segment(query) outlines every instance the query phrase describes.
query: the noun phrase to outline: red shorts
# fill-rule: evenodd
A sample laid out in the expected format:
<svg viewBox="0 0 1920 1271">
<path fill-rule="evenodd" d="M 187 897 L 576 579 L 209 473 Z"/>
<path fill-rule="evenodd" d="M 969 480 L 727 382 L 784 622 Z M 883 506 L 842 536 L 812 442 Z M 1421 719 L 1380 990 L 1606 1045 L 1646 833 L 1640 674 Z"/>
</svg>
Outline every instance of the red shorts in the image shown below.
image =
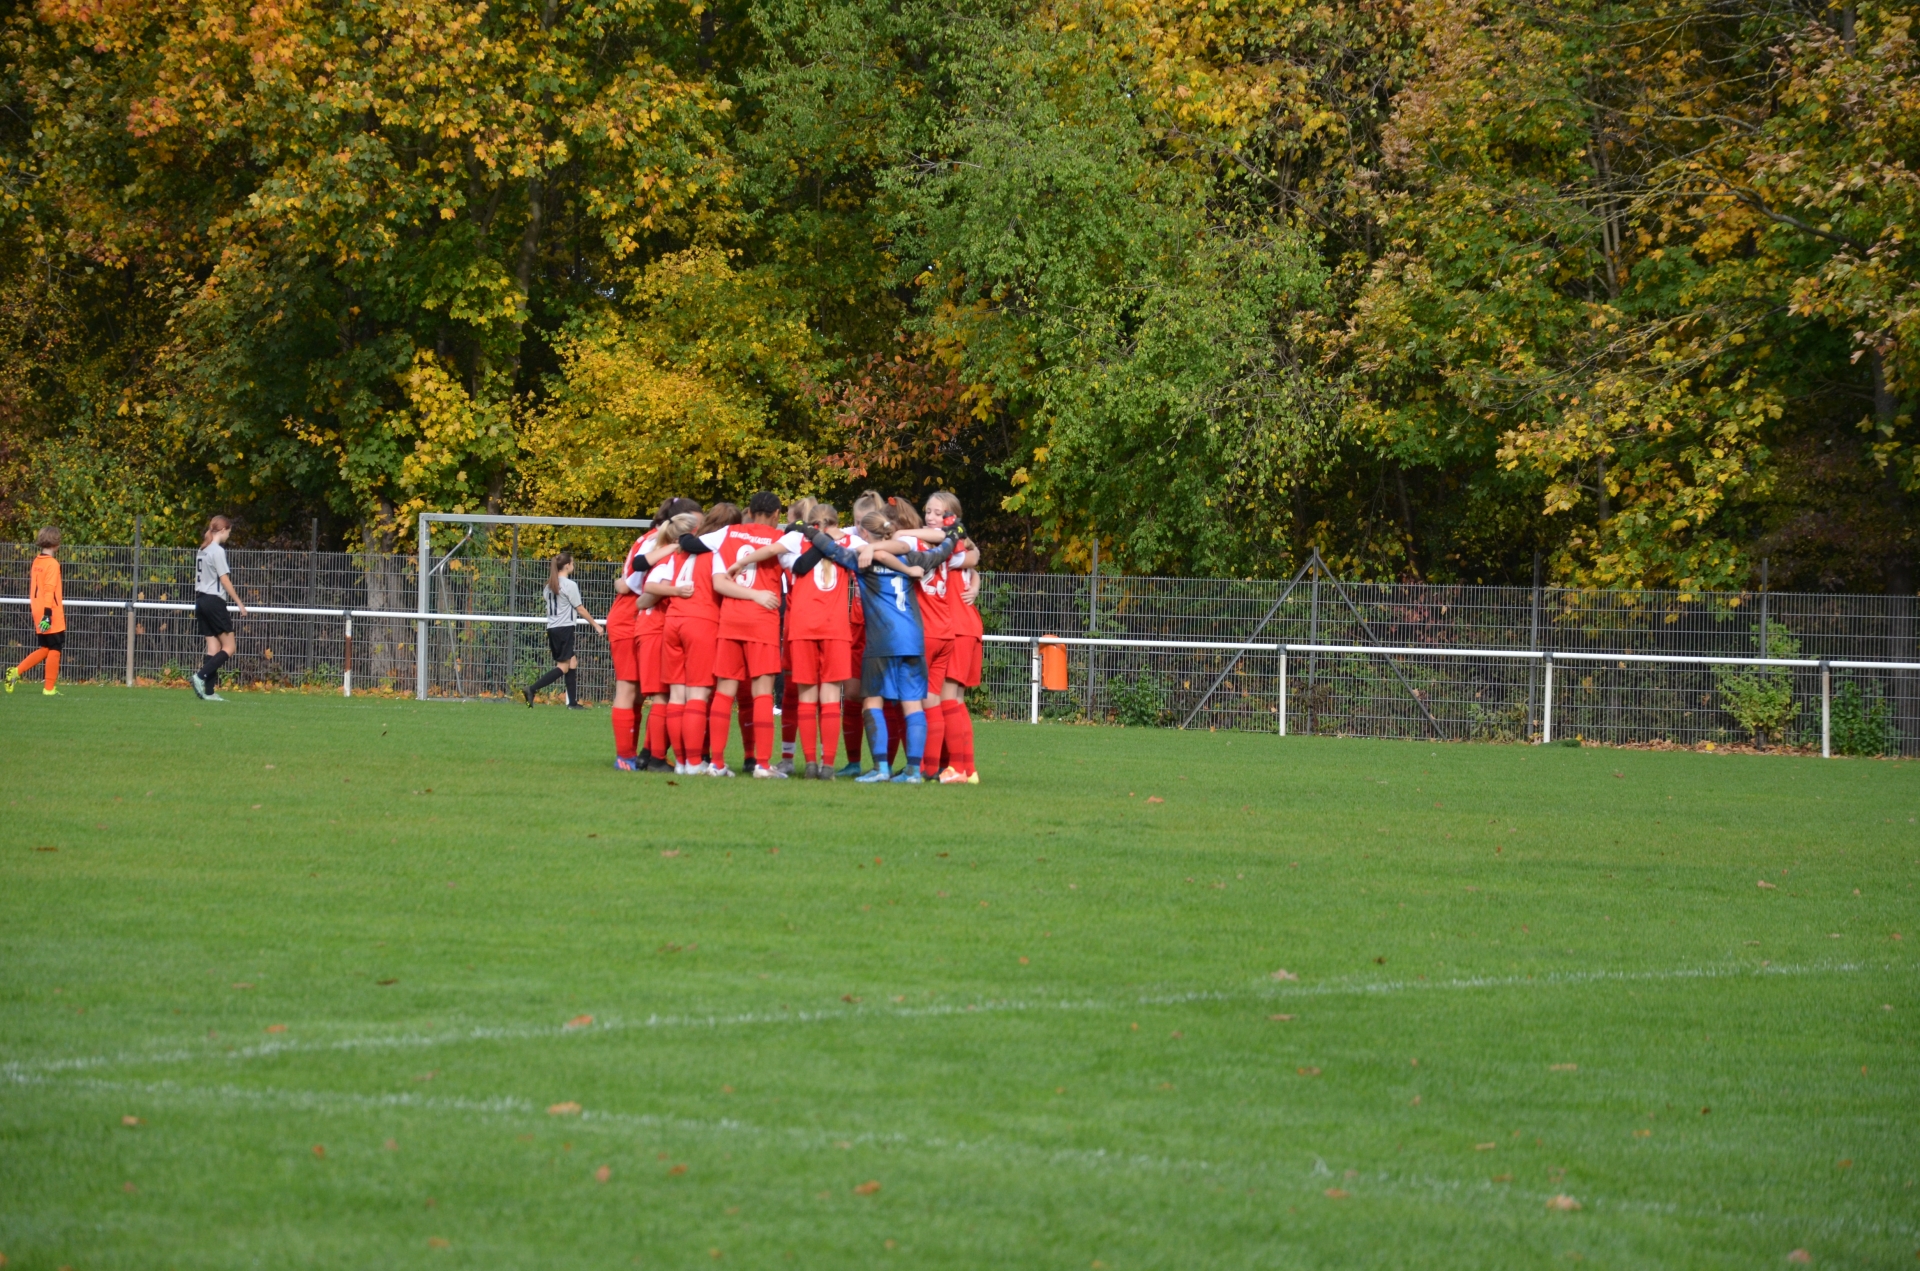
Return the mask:
<svg viewBox="0 0 1920 1271">
<path fill-rule="evenodd" d="M 641 641 L 637 625 L 623 624 L 617 628 L 609 622 L 606 631 L 614 668 L 614 678 L 618 681 L 638 683 L 641 679 Z"/>
<path fill-rule="evenodd" d="M 855 622 L 851 629 L 852 633 L 849 645 L 850 667 L 855 668 L 862 666 L 865 653 L 865 629 L 864 622 Z M 849 679 L 858 678 L 850 670 Z"/>
<path fill-rule="evenodd" d="M 795 640 L 787 643 L 792 659 L 792 679 L 796 684 L 813 685 L 843 682 L 853 677 L 850 643 L 845 640 L 827 639 L 823 640 Z"/>
<path fill-rule="evenodd" d="M 953 638 L 945 670 L 945 678 L 964 687 L 978 687 L 982 678 L 983 641 L 978 637 L 971 635 L 957 635 Z"/>
<path fill-rule="evenodd" d="M 950 673 L 951 658 L 955 642 L 951 639 L 937 639 L 929 637 L 925 642 L 925 656 L 927 671 L 928 698 L 938 698 Z"/>
<path fill-rule="evenodd" d="M 637 637 L 639 680 L 640 690 L 643 696 L 661 695 L 667 693 L 667 683 L 664 673 L 664 626 Z"/>
<path fill-rule="evenodd" d="M 665 629 L 661 664 L 665 683 L 704 688 L 710 688 L 714 682 L 714 666 L 718 641 L 718 620 L 688 619 L 676 622 L 670 616 Z"/>
<path fill-rule="evenodd" d="M 713 672 L 716 679 L 742 681 L 778 673 L 782 667 L 779 646 L 767 642 L 724 639 L 719 641 L 713 664 Z"/>
</svg>

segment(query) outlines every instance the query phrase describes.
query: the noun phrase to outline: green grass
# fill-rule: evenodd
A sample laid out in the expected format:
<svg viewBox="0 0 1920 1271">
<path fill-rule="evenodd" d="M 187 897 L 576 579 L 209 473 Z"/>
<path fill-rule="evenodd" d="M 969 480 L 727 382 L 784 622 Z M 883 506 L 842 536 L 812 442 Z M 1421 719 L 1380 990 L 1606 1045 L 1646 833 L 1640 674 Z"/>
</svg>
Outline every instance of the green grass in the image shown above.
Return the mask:
<svg viewBox="0 0 1920 1271">
<path fill-rule="evenodd" d="M 615 774 L 603 712 L 259 694 L 202 706 L 185 693 L 82 687 L 0 700 L 6 807 L 0 843 L 0 1250 L 13 1268 L 713 1267 L 736 1266 L 1021 1268 L 1775 1266 L 1803 1247 L 1820 1266 L 1911 1266 L 1920 1243 L 1915 881 L 1920 875 L 1920 766 L 1881 762 L 1359 742 L 983 723 L 980 787 L 872 788 Z"/>
</svg>

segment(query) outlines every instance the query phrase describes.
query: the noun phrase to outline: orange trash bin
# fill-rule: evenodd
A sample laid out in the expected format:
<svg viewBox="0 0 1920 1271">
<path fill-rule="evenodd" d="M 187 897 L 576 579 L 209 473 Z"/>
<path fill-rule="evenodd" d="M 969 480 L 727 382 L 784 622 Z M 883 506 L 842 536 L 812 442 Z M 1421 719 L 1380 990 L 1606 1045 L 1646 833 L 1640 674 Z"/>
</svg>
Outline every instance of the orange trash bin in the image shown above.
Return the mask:
<svg viewBox="0 0 1920 1271">
<path fill-rule="evenodd" d="M 1067 646 L 1058 642 L 1058 637 L 1048 635 L 1041 638 L 1040 647 L 1042 687 L 1050 691 L 1065 691 L 1068 687 L 1068 663 Z"/>
</svg>

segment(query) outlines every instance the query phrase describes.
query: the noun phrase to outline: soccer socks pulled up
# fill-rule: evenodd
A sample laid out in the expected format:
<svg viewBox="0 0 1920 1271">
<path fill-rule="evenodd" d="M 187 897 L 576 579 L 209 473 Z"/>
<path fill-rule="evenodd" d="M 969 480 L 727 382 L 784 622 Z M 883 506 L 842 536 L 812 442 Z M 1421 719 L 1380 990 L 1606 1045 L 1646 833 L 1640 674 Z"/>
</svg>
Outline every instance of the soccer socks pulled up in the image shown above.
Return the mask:
<svg viewBox="0 0 1920 1271">
<path fill-rule="evenodd" d="M 900 703 L 893 701 L 885 701 L 884 706 L 885 716 L 888 727 L 887 766 L 891 769 L 896 766 L 895 761 L 905 735 L 904 715 Z M 876 751 L 875 756 L 877 761 L 880 752 Z"/>
<path fill-rule="evenodd" d="M 554 683 L 560 681 L 565 673 L 556 667 L 551 669 L 534 682 L 530 689 L 531 694 L 537 695 L 542 691 Z"/>
<path fill-rule="evenodd" d="M 686 703 L 682 718 L 683 758 L 685 763 L 696 765 L 706 762 L 705 747 L 708 739 L 709 703 L 698 700 L 690 700 Z"/>
<path fill-rule="evenodd" d="M 753 699 L 750 682 L 745 685 L 748 691 L 746 695 L 737 697 L 740 729 L 742 744 L 743 765 L 751 766 L 755 752 L 756 740 Z"/>
<path fill-rule="evenodd" d="M 938 776 L 944 738 L 944 713 L 937 699 L 932 706 L 923 709 L 922 714 L 925 742 L 920 766 L 924 776 Z"/>
<path fill-rule="evenodd" d="M 44 648 L 36 648 L 25 657 L 15 668 L 18 674 L 23 675 L 32 668 L 48 658 L 50 651 Z"/>
<path fill-rule="evenodd" d="M 673 742 L 670 736 L 668 708 L 667 703 L 653 703 L 647 711 L 645 722 L 645 731 L 648 753 L 657 760 L 665 760 Z"/>
<path fill-rule="evenodd" d="M 796 736 L 799 726 L 798 714 L 799 708 L 798 685 L 787 675 L 784 686 L 781 710 L 782 756 L 786 759 L 791 759 L 794 753 Z M 808 754 L 807 761 L 812 762 L 812 757 Z"/>
<path fill-rule="evenodd" d="M 229 655 L 223 650 L 215 654 L 206 656 L 201 669 L 201 677 L 206 690 L 210 694 L 216 691 L 218 675 L 221 669 L 229 659 Z"/>
<path fill-rule="evenodd" d="M 772 756 L 772 748 L 775 734 L 773 724 L 773 697 L 771 693 L 752 697 L 753 736 L 753 761 L 762 768 L 769 767 Z"/>
<path fill-rule="evenodd" d="M 842 734 L 846 757 L 850 763 L 859 763 L 861 751 L 862 732 L 864 724 L 862 711 L 857 704 L 849 704 L 851 699 L 844 699 L 841 706 Z"/>
<path fill-rule="evenodd" d="M 821 761 L 829 768 L 836 766 L 838 743 L 841 739 L 843 706 L 838 702 L 818 704 L 820 727 Z M 848 712 L 849 716 L 857 721 L 857 712 Z"/>
<path fill-rule="evenodd" d="M 956 699 L 943 702 L 942 706 L 945 719 L 947 746 L 951 759 L 951 766 L 961 773 L 972 774 L 975 770 L 974 740 L 972 722 L 969 710 L 963 700 Z"/>
<path fill-rule="evenodd" d="M 798 738 L 804 760 L 808 764 L 816 764 L 819 750 L 818 742 L 825 739 L 816 735 L 820 721 L 820 706 L 814 702 L 802 702 L 796 704 L 791 713 L 795 719 Z M 783 732 L 789 713 L 783 711 Z"/>
<path fill-rule="evenodd" d="M 49 650 L 47 655 L 44 689 L 50 692 L 56 688 L 59 676 L 62 654 L 56 650 Z"/>
<path fill-rule="evenodd" d="M 886 716 L 883 708 L 866 708 L 864 712 L 868 746 L 876 767 L 890 767 L 888 731 Z"/>
<path fill-rule="evenodd" d="M 576 675 L 576 670 L 567 670 L 564 674 L 566 701 L 569 706 L 577 705 L 579 701 L 577 692 Z"/>
<path fill-rule="evenodd" d="M 666 725 L 676 762 L 683 765 L 688 762 L 685 744 L 685 717 L 686 711 L 684 703 L 671 703 L 664 708 L 666 712 Z"/>
<path fill-rule="evenodd" d="M 925 753 L 928 735 L 928 719 L 924 710 L 904 714 L 904 725 L 906 758 L 909 769 L 916 769 L 920 767 Z"/>
<path fill-rule="evenodd" d="M 636 758 L 637 751 L 637 742 L 636 713 L 633 709 L 614 707 L 611 712 L 613 731 L 616 749 L 616 757 L 624 759 Z"/>
<path fill-rule="evenodd" d="M 724 766 L 726 749 L 730 733 L 732 713 L 736 702 L 735 696 L 716 693 L 712 699 L 707 719 L 707 743 L 717 766 Z"/>
</svg>

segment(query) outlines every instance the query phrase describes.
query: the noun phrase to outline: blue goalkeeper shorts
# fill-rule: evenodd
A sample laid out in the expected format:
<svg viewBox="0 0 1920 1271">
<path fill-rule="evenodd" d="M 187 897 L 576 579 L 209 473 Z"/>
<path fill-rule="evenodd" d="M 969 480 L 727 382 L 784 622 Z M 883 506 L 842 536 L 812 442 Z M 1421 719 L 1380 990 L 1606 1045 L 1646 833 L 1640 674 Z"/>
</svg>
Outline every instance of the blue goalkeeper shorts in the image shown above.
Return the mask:
<svg viewBox="0 0 1920 1271">
<path fill-rule="evenodd" d="M 877 697 L 894 701 L 923 701 L 927 695 L 927 668 L 923 656 L 870 656 L 863 659 L 862 692 L 865 697 Z"/>
</svg>

